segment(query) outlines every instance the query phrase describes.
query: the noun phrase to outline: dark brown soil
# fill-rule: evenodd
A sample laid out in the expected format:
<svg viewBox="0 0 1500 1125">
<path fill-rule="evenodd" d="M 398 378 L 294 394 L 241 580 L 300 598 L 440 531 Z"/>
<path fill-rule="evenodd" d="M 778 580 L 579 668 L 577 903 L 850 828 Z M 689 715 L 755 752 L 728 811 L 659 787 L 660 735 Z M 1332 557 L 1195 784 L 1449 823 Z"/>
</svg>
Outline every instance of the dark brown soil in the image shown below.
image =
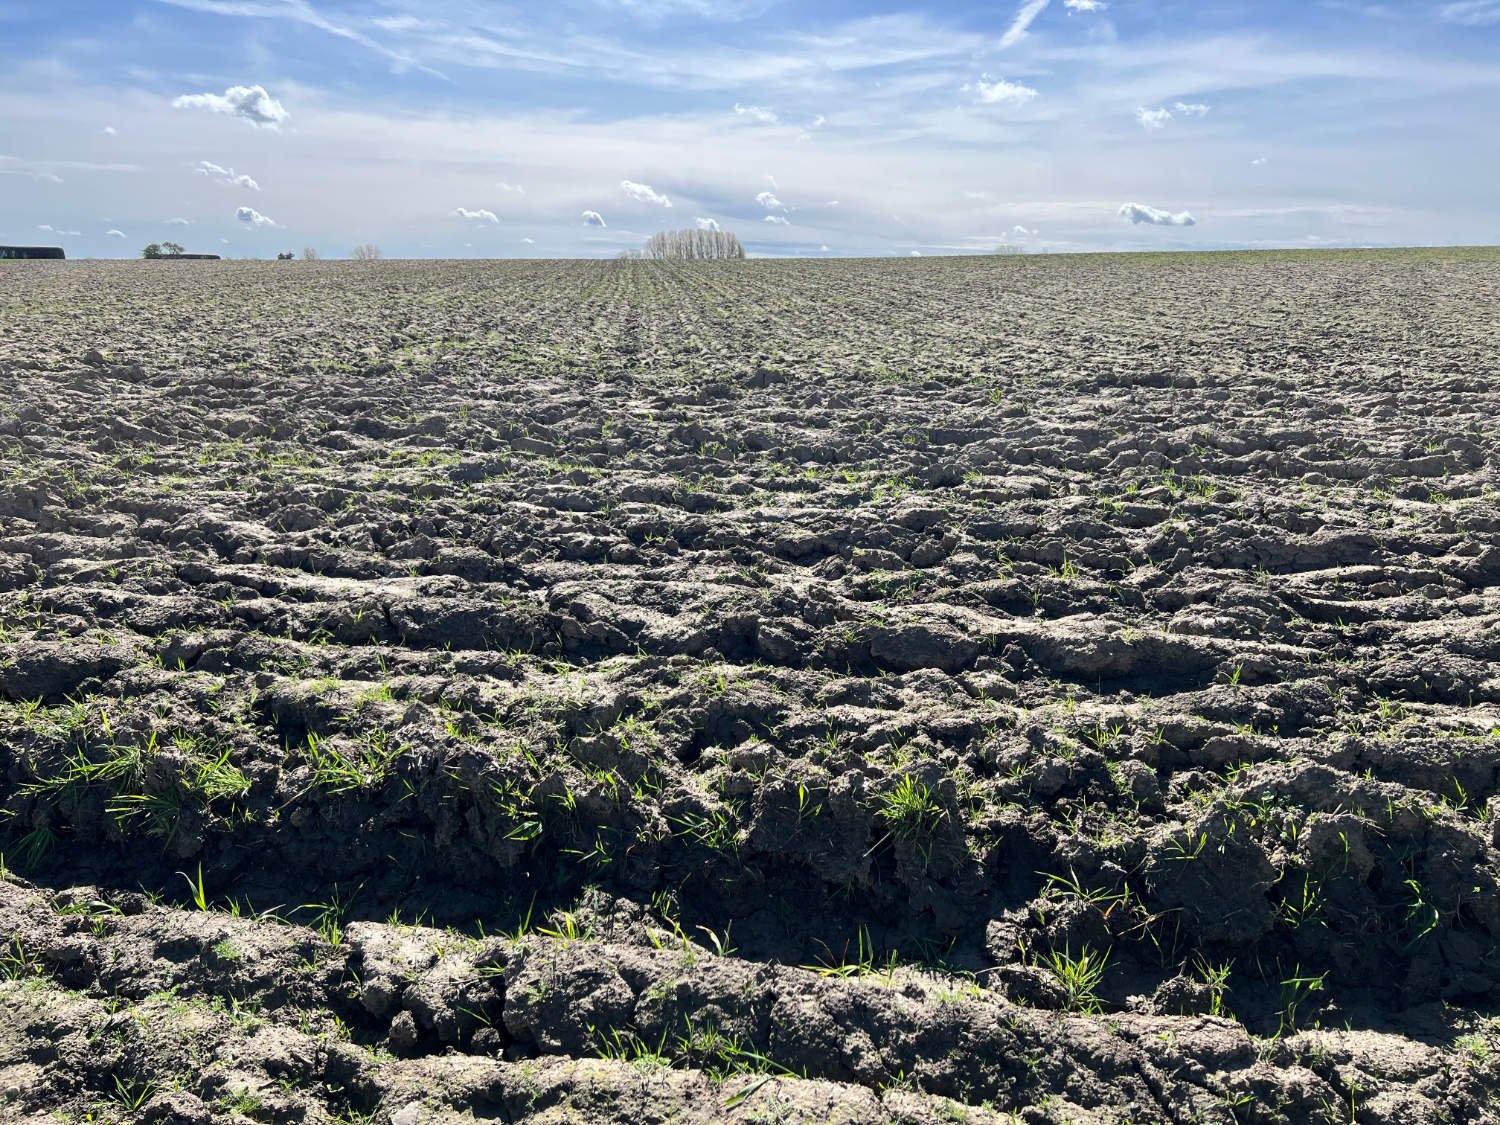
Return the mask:
<svg viewBox="0 0 1500 1125">
<path fill-rule="evenodd" d="M 198 1122 L 1110 1122 L 1500 1123 L 1500 252 L 1416 252 L 729 263 L 0 263 L 0 1120 Z"/>
</svg>

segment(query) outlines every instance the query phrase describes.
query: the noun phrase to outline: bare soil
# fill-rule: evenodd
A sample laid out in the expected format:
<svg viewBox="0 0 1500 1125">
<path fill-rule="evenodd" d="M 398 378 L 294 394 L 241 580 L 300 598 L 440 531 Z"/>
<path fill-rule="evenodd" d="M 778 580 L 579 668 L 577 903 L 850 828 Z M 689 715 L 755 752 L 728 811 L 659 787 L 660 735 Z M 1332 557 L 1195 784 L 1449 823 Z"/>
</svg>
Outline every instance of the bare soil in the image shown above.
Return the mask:
<svg viewBox="0 0 1500 1125">
<path fill-rule="evenodd" d="M 695 1122 L 1500 1123 L 1500 252 L 1482 250 L 823 262 L 0 263 L 0 1119 L 31 1122 Z"/>
</svg>

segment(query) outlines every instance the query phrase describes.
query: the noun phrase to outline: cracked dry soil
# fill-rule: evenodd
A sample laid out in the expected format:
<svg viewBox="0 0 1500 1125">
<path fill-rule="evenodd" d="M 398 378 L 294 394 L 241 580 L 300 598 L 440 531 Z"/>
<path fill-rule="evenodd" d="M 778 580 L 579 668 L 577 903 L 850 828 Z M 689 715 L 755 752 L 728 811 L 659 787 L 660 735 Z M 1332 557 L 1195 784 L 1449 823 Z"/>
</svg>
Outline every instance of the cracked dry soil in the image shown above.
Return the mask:
<svg viewBox="0 0 1500 1125">
<path fill-rule="evenodd" d="M 1500 379 L 1500 252 L 1419 251 L 817 262 L 0 263 L 0 1119 L 30 1122 L 699 1122 L 1452 1123 L 1500 1121 Z"/>
</svg>

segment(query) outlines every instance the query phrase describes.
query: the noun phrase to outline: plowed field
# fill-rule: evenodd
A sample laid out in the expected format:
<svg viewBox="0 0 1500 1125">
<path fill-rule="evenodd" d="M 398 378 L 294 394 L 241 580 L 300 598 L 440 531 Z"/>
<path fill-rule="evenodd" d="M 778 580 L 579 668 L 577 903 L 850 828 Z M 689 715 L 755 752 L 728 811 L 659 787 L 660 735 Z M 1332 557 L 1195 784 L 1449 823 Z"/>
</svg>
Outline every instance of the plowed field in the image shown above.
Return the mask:
<svg viewBox="0 0 1500 1125">
<path fill-rule="evenodd" d="M 1500 1122 L 1500 251 L 1419 251 L 815 262 L 0 263 L 0 1117 L 31 1122 L 766 1122 L 1433 1123 Z"/>
</svg>

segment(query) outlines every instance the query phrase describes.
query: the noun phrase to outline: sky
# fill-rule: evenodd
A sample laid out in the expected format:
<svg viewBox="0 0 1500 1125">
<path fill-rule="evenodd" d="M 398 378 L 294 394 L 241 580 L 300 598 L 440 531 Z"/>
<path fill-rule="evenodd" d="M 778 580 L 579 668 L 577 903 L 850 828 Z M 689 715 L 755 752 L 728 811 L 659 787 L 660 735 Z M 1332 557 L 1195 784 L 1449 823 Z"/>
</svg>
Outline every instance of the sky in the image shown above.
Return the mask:
<svg viewBox="0 0 1500 1125">
<path fill-rule="evenodd" d="M 62 245 L 70 257 L 136 256 L 147 242 L 173 240 L 196 252 L 265 257 L 310 246 L 331 258 L 373 242 L 389 257 L 602 257 L 639 247 L 654 230 L 704 227 L 734 231 L 754 256 L 945 255 L 1015 247 L 1028 252 L 1500 243 L 1500 0 L 1006 0 L 921 4 L 879 0 L 552 0 L 547 4 L 452 0 L 0 0 L 0 243 Z"/>
</svg>

